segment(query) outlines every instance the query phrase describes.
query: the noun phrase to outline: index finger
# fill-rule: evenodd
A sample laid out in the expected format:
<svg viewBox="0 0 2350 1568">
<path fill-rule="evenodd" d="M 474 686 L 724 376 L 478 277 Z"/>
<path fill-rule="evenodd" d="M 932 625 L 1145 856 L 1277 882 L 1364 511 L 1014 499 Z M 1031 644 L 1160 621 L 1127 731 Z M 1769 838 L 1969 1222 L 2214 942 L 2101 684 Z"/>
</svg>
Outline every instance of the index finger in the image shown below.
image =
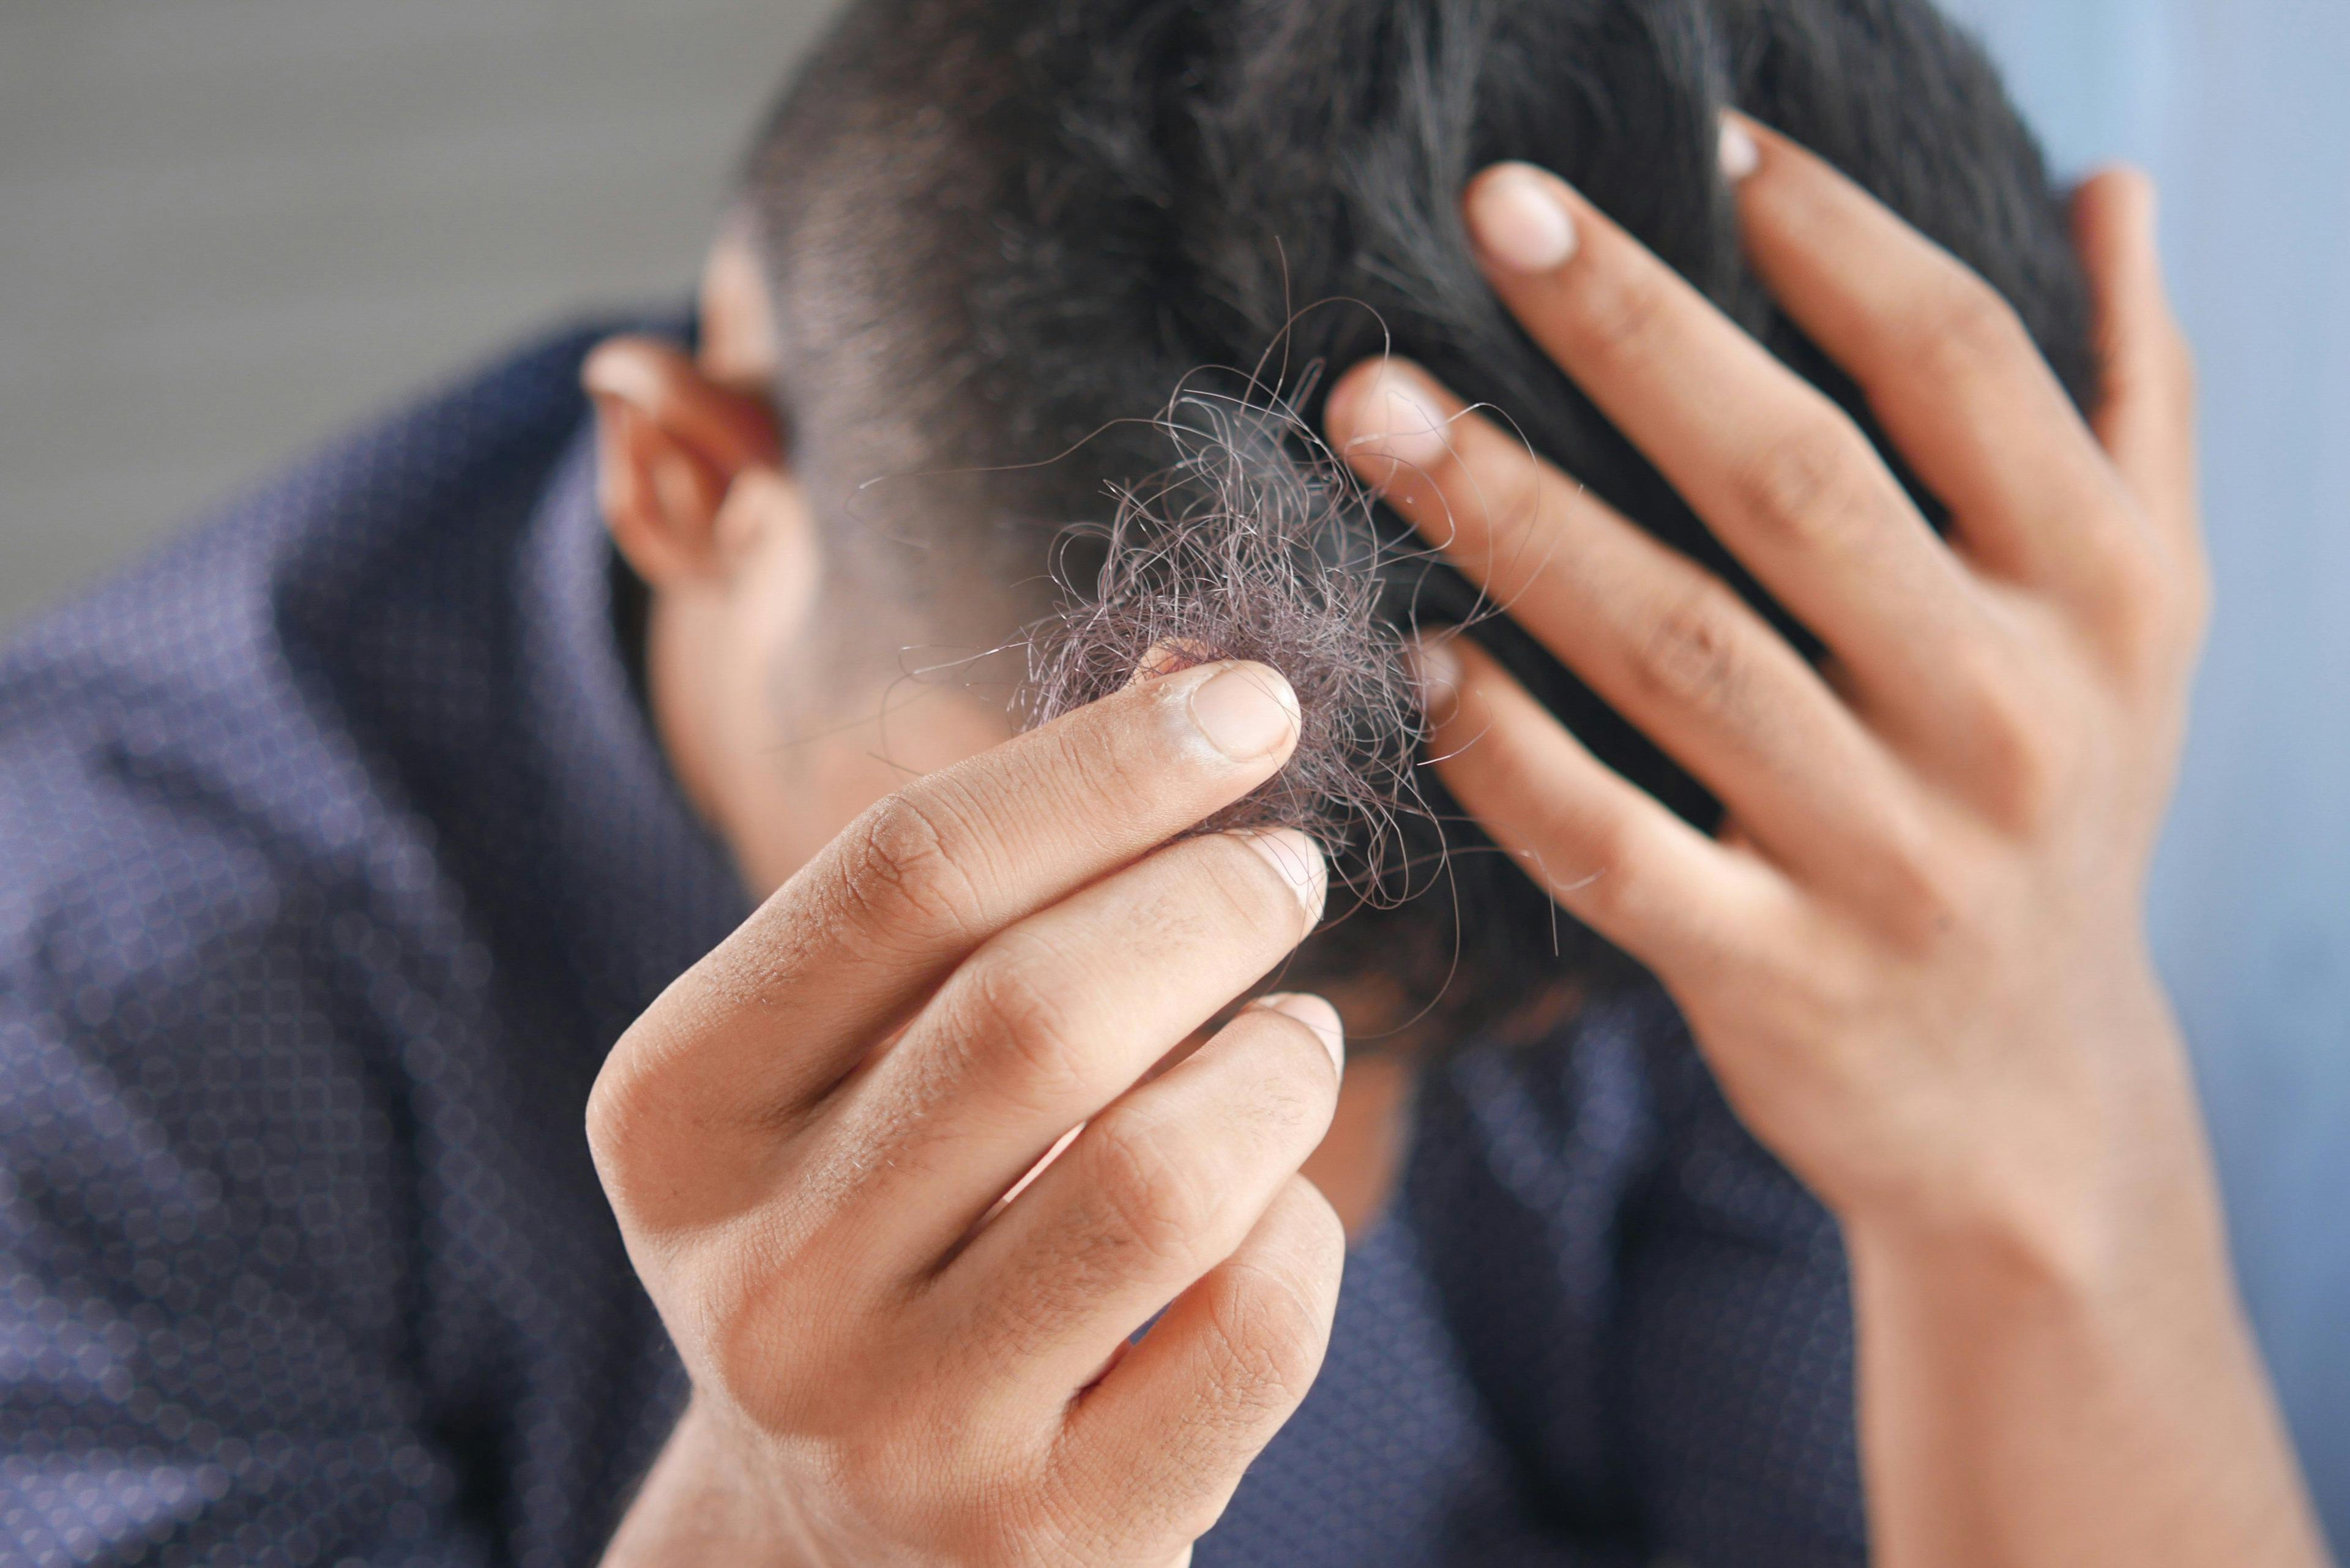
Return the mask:
<svg viewBox="0 0 2350 1568">
<path fill-rule="evenodd" d="M 1958 559 L 1941 545 L 1859 426 L 1820 389 L 1799 376 L 1635 237 L 1556 176 L 1525 164 L 1499 164 L 1479 175 L 1464 194 L 1463 210 L 1494 289 L 1519 324 L 1646 457 L 1760 583 L 1829 648 L 1870 700 L 1936 692 L 1950 665 L 1944 650 L 1972 633 L 1982 607 Z"/>
<path fill-rule="evenodd" d="M 669 987 L 617 1045 L 598 1082 L 592 1122 L 640 1124 L 646 1116 L 699 1133 L 731 1121 L 769 1127 L 839 1081 L 961 960 L 993 934 L 1056 902 L 1243 796 L 1278 772 L 1295 746 L 1301 723 L 1295 693 L 1279 672 L 1260 664 L 1220 661 L 1139 683 L 961 763 L 924 777 L 866 812 L 715 950 Z"/>
</svg>

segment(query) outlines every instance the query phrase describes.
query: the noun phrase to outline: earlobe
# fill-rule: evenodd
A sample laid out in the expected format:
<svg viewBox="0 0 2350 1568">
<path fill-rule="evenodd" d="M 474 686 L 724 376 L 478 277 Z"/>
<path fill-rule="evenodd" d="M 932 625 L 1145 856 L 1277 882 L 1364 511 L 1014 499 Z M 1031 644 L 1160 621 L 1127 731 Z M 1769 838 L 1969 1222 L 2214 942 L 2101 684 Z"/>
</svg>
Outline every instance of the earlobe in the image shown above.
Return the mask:
<svg viewBox="0 0 2350 1568">
<path fill-rule="evenodd" d="M 670 344 L 639 336 L 609 338 L 588 357 L 581 377 L 596 410 L 599 494 L 616 544 L 639 575 L 656 588 L 724 575 L 729 541 L 720 524 L 727 497 L 746 472 L 778 466 L 778 444 L 772 415 L 761 400 L 712 383 L 689 357 Z"/>
</svg>

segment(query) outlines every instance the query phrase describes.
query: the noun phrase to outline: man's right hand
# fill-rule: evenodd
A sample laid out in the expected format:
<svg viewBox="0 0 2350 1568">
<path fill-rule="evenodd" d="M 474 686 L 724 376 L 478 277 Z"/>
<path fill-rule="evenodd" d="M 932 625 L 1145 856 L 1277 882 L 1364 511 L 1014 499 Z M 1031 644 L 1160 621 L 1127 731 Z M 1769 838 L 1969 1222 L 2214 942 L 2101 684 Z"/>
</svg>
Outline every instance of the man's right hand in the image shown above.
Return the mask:
<svg viewBox="0 0 2350 1568">
<path fill-rule="evenodd" d="M 1328 1127 L 1343 1059 L 1336 1012 L 1314 997 L 1253 1005 L 1166 1072 L 1153 1070 L 1284 960 L 1320 915 L 1326 870 L 1313 844 L 1295 833 L 1174 837 L 1273 776 L 1296 742 L 1295 700 L 1280 676 L 1260 665 L 1214 664 L 1149 680 L 912 785 L 870 810 L 653 1005 L 612 1051 L 588 1106 L 590 1147 L 635 1262 L 693 1379 L 691 1406 L 611 1547 L 606 1563 L 1163 1565 L 1183 1560 L 1317 1374 L 1336 1303 L 1344 1238 L 1330 1206 L 1296 1171 Z"/>
</svg>

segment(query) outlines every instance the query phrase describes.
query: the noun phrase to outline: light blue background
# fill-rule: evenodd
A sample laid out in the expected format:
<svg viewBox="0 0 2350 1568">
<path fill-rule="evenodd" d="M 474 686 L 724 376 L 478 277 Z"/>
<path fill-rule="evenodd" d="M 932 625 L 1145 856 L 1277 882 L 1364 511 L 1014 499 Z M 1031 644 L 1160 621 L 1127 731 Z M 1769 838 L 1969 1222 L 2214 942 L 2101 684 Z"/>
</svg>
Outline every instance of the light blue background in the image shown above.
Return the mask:
<svg viewBox="0 0 2350 1568">
<path fill-rule="evenodd" d="M 2160 868 L 2154 923 L 2159 950 L 2197 1048 L 2248 1298 L 2336 1542 L 2350 1551 L 2350 0 L 1953 0 L 1951 9 L 1978 22 L 2063 169 L 2123 157 L 2152 168 L 2166 192 L 2165 249 L 2203 374 L 2209 516 L 2220 607 L 2179 807 Z"/>
</svg>

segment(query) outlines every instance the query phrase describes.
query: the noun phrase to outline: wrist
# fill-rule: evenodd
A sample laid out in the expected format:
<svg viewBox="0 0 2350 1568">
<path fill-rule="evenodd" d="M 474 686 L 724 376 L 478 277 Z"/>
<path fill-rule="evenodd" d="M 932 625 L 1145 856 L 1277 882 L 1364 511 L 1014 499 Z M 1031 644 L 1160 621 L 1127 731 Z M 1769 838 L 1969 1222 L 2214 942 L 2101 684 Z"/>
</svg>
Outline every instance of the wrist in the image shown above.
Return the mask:
<svg viewBox="0 0 2350 1568">
<path fill-rule="evenodd" d="M 2181 1564 L 2225 1562 L 2271 1568 L 2315 1568 L 2324 1561 L 2293 1451 L 2223 1256 L 2206 1256 L 2201 1241 L 2148 1243 L 2159 1261 L 2085 1251 L 2055 1255 L 2035 1238 L 1861 1228 L 1847 1230 L 1874 1561 L 1903 1568 L 1981 1568 L 2061 1561 Z M 2097 1501 L 2134 1500 L 2126 1509 L 2092 1506 Z"/>
<path fill-rule="evenodd" d="M 690 1403 L 630 1505 L 603 1559 L 602 1568 L 671 1568 L 713 1561 L 743 1563 L 748 1568 L 797 1568 L 809 1560 L 779 1517 L 775 1487 L 754 1483 L 743 1445 L 733 1434 L 728 1422 L 698 1396 Z"/>
<path fill-rule="evenodd" d="M 1831 1198 L 1851 1252 L 1890 1279 L 1914 1275 L 1979 1303 L 2064 1304 L 2077 1312 L 2115 1312 L 2145 1293 L 2191 1280 L 2232 1301 L 2231 1273 L 2217 1179 L 2184 1040 L 2151 962 L 2136 950 L 2074 969 L 2066 993 L 2033 1009 L 2034 1028 L 2002 1043 L 2010 1057 L 2030 1059 L 2034 1070 L 1982 1094 L 1969 1116 L 1912 1140 L 1909 1166 Z"/>
</svg>

